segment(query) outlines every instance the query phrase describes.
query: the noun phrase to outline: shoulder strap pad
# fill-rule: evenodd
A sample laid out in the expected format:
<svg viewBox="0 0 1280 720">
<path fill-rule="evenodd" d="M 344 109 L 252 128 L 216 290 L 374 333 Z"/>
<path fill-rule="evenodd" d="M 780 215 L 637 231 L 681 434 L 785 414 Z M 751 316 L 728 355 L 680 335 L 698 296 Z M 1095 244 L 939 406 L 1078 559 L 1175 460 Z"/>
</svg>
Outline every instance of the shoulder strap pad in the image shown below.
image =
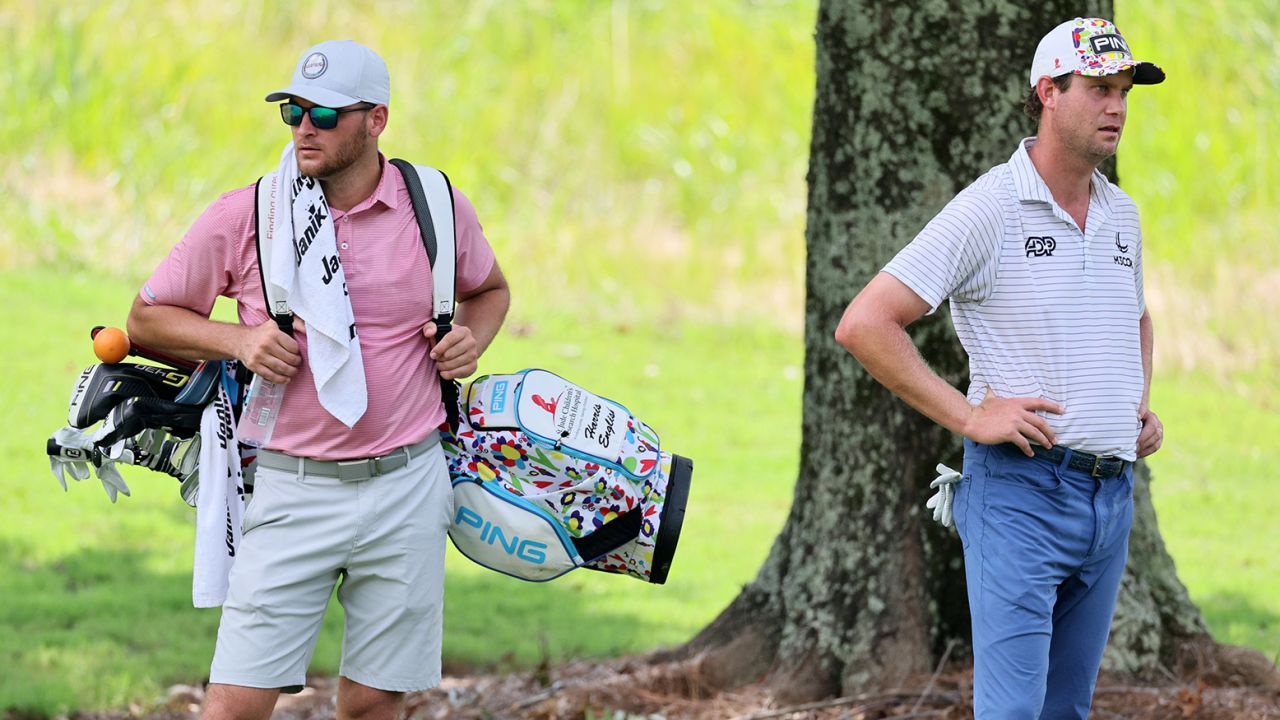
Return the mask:
<svg viewBox="0 0 1280 720">
<path fill-rule="evenodd" d="M 433 318 L 450 323 L 453 315 L 456 277 L 456 241 L 452 190 L 447 176 L 440 170 L 424 165 L 415 165 L 401 159 L 391 159 L 391 163 L 401 171 L 412 202 L 432 272 L 433 298 Z"/>
<path fill-rule="evenodd" d="M 270 277 L 271 247 L 275 214 L 278 210 L 276 205 L 277 199 L 276 187 L 278 182 L 278 172 L 272 172 L 259 179 L 256 186 L 255 199 L 255 212 L 256 248 L 261 284 L 265 296 L 268 313 L 279 322 L 281 318 L 288 318 L 292 316 L 287 297 L 274 297 L 273 286 L 266 280 Z"/>
<path fill-rule="evenodd" d="M 447 176 L 440 170 L 424 165 L 414 165 L 402 159 L 391 159 L 391 163 L 401 171 L 412 202 L 431 269 L 433 293 L 433 320 L 437 330 L 436 335 L 437 342 L 450 331 L 454 312 L 454 297 L 456 282 L 456 244 L 453 196 Z M 460 422 L 458 406 L 459 386 L 457 382 L 439 377 L 447 426 L 456 432 Z"/>
</svg>

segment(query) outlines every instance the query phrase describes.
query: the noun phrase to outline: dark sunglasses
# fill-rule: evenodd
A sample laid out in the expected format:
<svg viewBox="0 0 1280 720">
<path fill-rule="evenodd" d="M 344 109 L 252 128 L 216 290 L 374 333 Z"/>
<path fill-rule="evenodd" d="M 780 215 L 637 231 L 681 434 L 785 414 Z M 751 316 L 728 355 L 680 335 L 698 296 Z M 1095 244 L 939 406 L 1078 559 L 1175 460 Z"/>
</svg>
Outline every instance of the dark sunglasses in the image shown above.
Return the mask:
<svg viewBox="0 0 1280 720">
<path fill-rule="evenodd" d="M 286 124 L 292 126 L 299 126 L 304 115 L 310 114 L 311 123 L 315 128 L 324 130 L 336 128 L 341 113 L 368 111 L 377 106 L 366 104 L 358 107 L 338 109 L 318 106 L 305 108 L 294 103 L 284 103 L 280 105 L 281 117 Z"/>
</svg>

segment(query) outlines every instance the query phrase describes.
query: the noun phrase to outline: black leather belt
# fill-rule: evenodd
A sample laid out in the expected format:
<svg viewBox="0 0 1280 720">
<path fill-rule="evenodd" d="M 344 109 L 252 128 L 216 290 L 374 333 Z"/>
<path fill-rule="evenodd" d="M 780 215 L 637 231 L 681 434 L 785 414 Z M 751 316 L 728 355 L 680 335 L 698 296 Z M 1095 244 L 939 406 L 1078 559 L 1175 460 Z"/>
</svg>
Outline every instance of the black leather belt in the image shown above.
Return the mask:
<svg viewBox="0 0 1280 720">
<path fill-rule="evenodd" d="M 1071 451 L 1071 456 L 1068 462 L 1068 468 L 1086 473 L 1092 477 L 1106 479 L 1120 475 L 1130 462 L 1118 457 L 1110 456 L 1103 457 L 1080 451 Z M 1069 451 L 1065 448 L 1059 447 L 1048 449 L 1033 444 L 1032 447 L 1036 456 L 1059 464 Z"/>
<path fill-rule="evenodd" d="M 260 450 L 257 456 L 257 463 L 264 467 L 291 472 L 337 478 L 345 482 L 366 480 L 398 469 L 406 465 L 410 460 L 439 443 L 439 434 L 433 431 L 426 439 L 412 446 L 405 446 L 379 457 L 337 461 L 328 461 L 297 457 L 274 451 Z"/>
</svg>

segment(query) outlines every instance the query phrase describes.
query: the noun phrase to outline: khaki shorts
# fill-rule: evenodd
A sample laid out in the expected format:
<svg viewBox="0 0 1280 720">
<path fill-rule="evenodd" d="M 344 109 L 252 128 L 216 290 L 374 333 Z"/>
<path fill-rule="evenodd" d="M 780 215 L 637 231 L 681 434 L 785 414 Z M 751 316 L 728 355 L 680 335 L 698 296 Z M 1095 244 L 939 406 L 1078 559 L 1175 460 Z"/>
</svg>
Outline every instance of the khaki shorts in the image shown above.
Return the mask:
<svg viewBox="0 0 1280 720">
<path fill-rule="evenodd" d="M 445 540 L 452 509 L 452 494 L 445 459 L 438 441 L 417 444 L 406 465 L 371 478 L 352 480 L 258 466 L 253 496 L 244 513 L 242 542 L 233 565 L 209 682 L 295 691 L 303 686 L 325 610 L 335 584 L 346 615 L 340 675 L 361 684 L 389 691 L 412 691 L 434 687 L 440 681 Z"/>
</svg>

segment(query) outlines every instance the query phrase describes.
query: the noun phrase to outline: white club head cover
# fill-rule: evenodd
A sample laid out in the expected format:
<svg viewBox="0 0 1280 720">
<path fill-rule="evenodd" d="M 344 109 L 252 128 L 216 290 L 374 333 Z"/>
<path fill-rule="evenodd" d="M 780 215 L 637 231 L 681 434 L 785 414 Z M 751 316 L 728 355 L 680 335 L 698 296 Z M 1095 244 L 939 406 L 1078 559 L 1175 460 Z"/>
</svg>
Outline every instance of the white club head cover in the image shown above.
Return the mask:
<svg viewBox="0 0 1280 720">
<path fill-rule="evenodd" d="M 930 487 L 938 490 L 926 503 L 926 508 L 933 510 L 933 519 L 945 527 L 951 527 L 953 523 L 953 516 L 952 512 L 954 495 L 954 487 L 962 478 L 962 474 L 939 462 L 935 469 L 940 475 L 931 482 Z"/>
</svg>

